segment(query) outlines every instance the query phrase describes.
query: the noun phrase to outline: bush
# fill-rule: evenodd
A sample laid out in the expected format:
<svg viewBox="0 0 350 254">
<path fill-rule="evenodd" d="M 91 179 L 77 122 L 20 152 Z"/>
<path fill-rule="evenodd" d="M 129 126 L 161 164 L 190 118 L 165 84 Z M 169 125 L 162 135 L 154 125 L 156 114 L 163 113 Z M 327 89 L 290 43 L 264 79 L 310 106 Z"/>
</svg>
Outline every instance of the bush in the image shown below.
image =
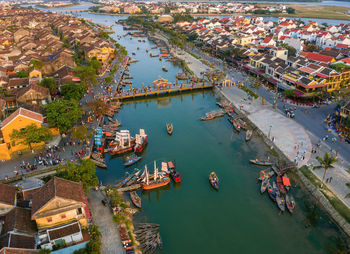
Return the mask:
<svg viewBox="0 0 350 254">
<path fill-rule="evenodd" d="M 242 91 L 243 90 L 251 96 L 255 98 L 255 99 L 259 98 L 259 95 L 254 92 L 248 88 L 244 86 L 241 86 Z"/>
</svg>

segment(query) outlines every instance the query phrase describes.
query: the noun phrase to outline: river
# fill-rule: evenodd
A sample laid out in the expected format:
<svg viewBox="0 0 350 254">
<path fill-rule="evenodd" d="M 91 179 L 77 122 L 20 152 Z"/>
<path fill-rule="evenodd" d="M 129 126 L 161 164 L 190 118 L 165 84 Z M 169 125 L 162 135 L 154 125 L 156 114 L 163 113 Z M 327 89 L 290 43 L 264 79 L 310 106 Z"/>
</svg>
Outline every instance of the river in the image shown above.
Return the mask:
<svg viewBox="0 0 350 254">
<path fill-rule="evenodd" d="M 143 159 L 135 166 L 142 169 L 146 163 L 153 170 L 153 161 L 156 160 L 159 167 L 161 161 L 175 160 L 177 168 L 182 176 L 182 182 L 179 186 L 172 183 L 165 187 L 151 191 L 139 192 L 142 199 L 142 211 L 135 215 L 135 221 L 145 221 L 160 224 L 160 232 L 163 239 L 164 247 L 159 253 L 173 254 L 184 253 L 221 253 L 304 254 L 314 254 L 329 253 L 327 247 L 335 246 L 337 238 L 345 238 L 325 212 L 318 208 L 314 211 L 310 208 L 314 203 L 310 196 L 295 182 L 291 192 L 296 199 L 297 206 L 293 216 L 287 212 L 281 214 L 275 204 L 271 202 L 266 194 L 260 195 L 257 179 L 260 169 L 248 163 L 248 160 L 260 156 L 267 156 L 266 147 L 257 136 L 251 142 L 246 143 L 242 134 L 235 134 L 226 118 L 221 118 L 206 122 L 198 120 L 207 112 L 217 108 L 215 104 L 218 98 L 212 91 L 174 96 L 128 103 L 124 104 L 118 116 L 123 128 L 129 129 L 133 135 L 142 127 L 149 136 L 149 143 L 143 154 Z M 131 65 L 130 70 L 135 87 L 141 87 L 143 82 L 148 85 L 161 76 L 174 82 L 179 68 L 168 62 L 159 62 L 158 58 L 150 58 L 144 50 L 155 45 L 146 39 L 146 43 L 138 43 L 136 38 L 122 37 L 119 43 L 125 46 L 129 53 L 135 51 L 138 62 Z M 132 172 L 134 168 L 124 169 L 122 157 L 111 157 L 107 155 L 106 161 L 108 170 L 97 169 L 96 175 L 103 184 L 116 184 L 128 171 Z M 125 33 L 120 25 L 114 24 L 120 17 L 80 13 L 85 18 L 90 19 L 94 22 L 112 25 L 116 33 L 111 35 L 114 38 Z M 220 190 L 215 192 L 208 184 L 208 173 L 215 170 L 220 180 Z M 174 126 L 174 135 L 168 136 L 165 129 L 166 122 L 172 122 Z M 169 71 L 165 73 L 160 69 L 165 63 Z"/>
</svg>

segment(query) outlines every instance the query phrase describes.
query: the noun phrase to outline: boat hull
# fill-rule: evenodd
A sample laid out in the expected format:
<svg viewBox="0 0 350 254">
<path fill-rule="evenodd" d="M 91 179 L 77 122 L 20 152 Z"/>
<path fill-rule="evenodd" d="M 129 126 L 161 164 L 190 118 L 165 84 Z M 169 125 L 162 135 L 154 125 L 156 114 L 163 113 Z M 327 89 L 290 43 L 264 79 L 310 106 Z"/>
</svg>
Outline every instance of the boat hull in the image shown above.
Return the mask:
<svg viewBox="0 0 350 254">
<path fill-rule="evenodd" d="M 148 185 L 144 183 L 142 185 L 142 189 L 147 190 L 149 190 L 157 188 L 164 186 L 165 186 L 170 183 L 170 178 L 168 177 L 166 178 L 164 178 L 164 180 L 160 182 L 152 183 Z"/>
<path fill-rule="evenodd" d="M 126 148 L 115 150 L 111 150 L 110 149 L 109 154 L 114 155 L 125 153 L 133 150 L 134 146 L 131 146 Z"/>
<path fill-rule="evenodd" d="M 146 145 L 148 140 L 148 136 L 147 135 L 144 139 L 143 143 L 139 146 L 135 147 L 137 146 L 134 147 L 134 152 L 138 152 L 138 153 L 142 152 Z"/>
</svg>

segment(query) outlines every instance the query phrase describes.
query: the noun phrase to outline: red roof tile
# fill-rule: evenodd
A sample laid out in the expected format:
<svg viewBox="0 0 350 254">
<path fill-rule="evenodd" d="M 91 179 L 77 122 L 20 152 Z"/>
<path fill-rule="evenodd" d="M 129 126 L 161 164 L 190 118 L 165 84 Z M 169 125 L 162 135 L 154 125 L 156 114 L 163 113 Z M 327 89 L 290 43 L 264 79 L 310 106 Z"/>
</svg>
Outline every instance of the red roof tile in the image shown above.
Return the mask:
<svg viewBox="0 0 350 254">
<path fill-rule="evenodd" d="M 9 185 L 0 183 L 0 203 L 3 203 L 9 205 L 13 205 L 14 207 L 16 196 L 16 187 Z"/>
</svg>

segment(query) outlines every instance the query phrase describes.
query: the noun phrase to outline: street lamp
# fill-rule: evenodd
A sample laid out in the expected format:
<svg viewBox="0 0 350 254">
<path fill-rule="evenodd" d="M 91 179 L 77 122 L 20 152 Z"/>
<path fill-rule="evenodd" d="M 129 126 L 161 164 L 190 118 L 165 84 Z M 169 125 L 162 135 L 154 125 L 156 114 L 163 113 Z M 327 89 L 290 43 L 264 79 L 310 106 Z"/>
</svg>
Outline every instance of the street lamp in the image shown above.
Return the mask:
<svg viewBox="0 0 350 254">
<path fill-rule="evenodd" d="M 270 139 L 270 137 L 272 125 L 269 126 L 268 138 Z"/>
</svg>

